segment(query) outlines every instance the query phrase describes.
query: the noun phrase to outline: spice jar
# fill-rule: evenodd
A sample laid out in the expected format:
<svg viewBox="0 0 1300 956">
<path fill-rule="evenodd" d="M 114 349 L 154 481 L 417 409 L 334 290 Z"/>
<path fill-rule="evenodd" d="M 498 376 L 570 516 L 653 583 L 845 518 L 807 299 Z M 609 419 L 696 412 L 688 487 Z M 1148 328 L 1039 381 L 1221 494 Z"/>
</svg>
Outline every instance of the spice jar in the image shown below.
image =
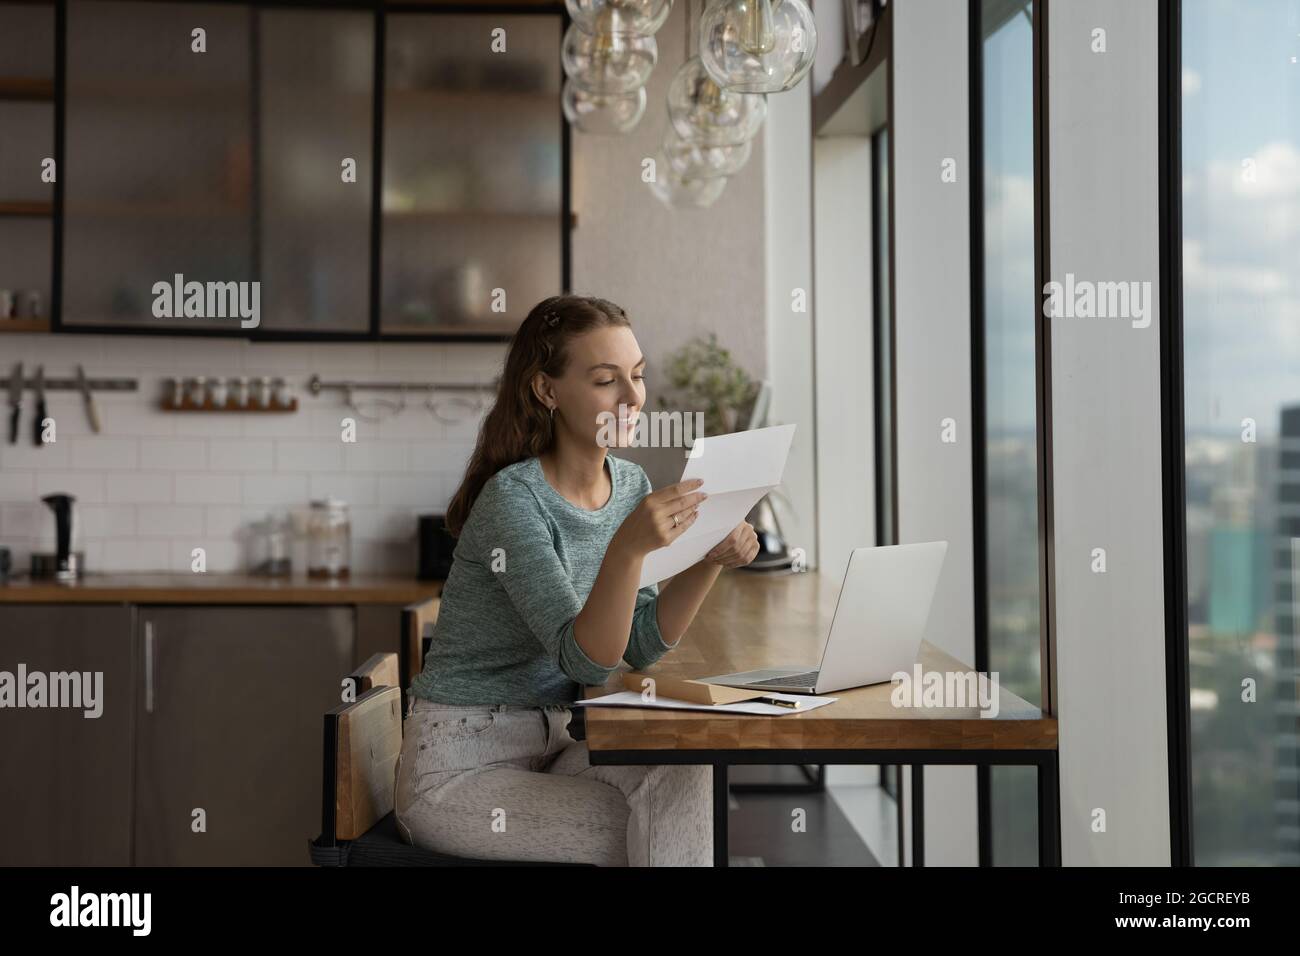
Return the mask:
<svg viewBox="0 0 1300 956">
<path fill-rule="evenodd" d="M 312 578 L 344 578 L 349 576 L 351 535 L 350 520 L 347 504 L 341 500 L 329 498 L 312 501 L 307 523 L 307 552 L 308 576 Z"/>
</svg>

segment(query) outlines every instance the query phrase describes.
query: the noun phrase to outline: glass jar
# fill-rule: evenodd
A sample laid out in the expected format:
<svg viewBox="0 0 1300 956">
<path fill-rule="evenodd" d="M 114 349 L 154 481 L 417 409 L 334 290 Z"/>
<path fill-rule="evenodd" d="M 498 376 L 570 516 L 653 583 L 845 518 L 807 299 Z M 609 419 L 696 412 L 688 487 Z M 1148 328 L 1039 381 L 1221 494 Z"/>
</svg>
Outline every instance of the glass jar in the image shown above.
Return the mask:
<svg viewBox="0 0 1300 956">
<path fill-rule="evenodd" d="M 249 567 L 252 574 L 271 577 L 285 577 L 291 575 L 292 569 L 291 547 L 292 539 L 292 525 L 287 515 L 281 512 L 268 514 L 262 521 L 252 524 L 249 545 Z"/>
<path fill-rule="evenodd" d="M 337 499 L 312 500 L 307 523 L 307 552 L 308 576 L 312 578 L 345 578 L 349 576 L 351 535 L 349 511 L 346 503 Z"/>
</svg>

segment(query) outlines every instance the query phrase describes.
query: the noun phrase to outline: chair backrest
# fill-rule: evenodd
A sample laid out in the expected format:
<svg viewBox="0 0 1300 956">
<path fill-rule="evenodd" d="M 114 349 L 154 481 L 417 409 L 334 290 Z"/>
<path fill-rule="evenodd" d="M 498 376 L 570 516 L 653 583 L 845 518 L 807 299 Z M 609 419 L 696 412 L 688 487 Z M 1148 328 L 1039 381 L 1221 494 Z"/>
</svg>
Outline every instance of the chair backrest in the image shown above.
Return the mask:
<svg viewBox="0 0 1300 956">
<path fill-rule="evenodd" d="M 425 647 L 424 635 L 429 626 L 436 622 L 440 606 L 440 597 L 435 597 L 419 603 L 410 605 L 403 609 L 403 632 L 405 636 L 406 659 L 408 666 L 408 679 L 422 671 Z"/>
<path fill-rule="evenodd" d="M 393 810 L 396 761 L 402 746 L 402 697 L 398 682 L 398 665 L 396 653 L 376 654 L 348 676 L 354 681 L 357 698 L 328 712 L 324 719 L 322 837 L 340 840 L 356 840 Z"/>
</svg>

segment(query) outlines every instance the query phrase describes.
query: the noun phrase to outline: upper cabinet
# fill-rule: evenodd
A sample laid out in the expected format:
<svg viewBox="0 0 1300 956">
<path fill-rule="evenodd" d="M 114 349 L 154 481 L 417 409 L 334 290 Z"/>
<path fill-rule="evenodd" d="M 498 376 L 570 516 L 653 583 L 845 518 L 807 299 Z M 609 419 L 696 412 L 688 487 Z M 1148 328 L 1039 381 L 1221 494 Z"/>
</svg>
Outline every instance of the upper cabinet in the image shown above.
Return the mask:
<svg viewBox="0 0 1300 956">
<path fill-rule="evenodd" d="M 562 185 L 564 121 L 559 110 L 561 22 L 558 16 L 479 14 L 392 14 L 388 16 L 384 68 L 382 289 L 381 326 L 385 333 L 510 334 L 535 302 L 560 291 L 566 226 Z M 506 50 L 492 51 L 494 31 Z"/>
<path fill-rule="evenodd" d="M 562 11 L 558 6 L 535 13 L 388 12 L 361 5 L 214 4 L 68 0 L 66 19 L 63 197 L 61 328 L 241 335 L 256 338 L 338 338 L 507 339 L 533 303 L 567 288 L 566 130 L 560 110 Z M 494 36 L 507 48 L 493 52 Z"/>
<path fill-rule="evenodd" d="M 46 331 L 53 292 L 53 243 L 54 199 L 53 170 L 55 122 L 55 11 L 52 5 L 0 5 L 0 331 Z"/>
<path fill-rule="evenodd" d="M 159 304 L 154 285 L 196 282 L 249 283 L 255 279 L 252 234 L 254 211 L 251 39 L 252 15 L 249 7 L 70 0 L 67 15 L 66 64 L 66 141 L 61 173 L 64 182 L 62 323 L 66 326 L 179 328 L 188 331 L 239 330 L 239 318 L 186 314 L 171 295 Z"/>
<path fill-rule="evenodd" d="M 375 60 L 375 16 L 367 11 L 263 8 L 257 14 L 258 80 L 258 242 L 264 330 L 272 331 L 324 333 L 343 332 L 366 333 L 370 330 Z"/>
</svg>

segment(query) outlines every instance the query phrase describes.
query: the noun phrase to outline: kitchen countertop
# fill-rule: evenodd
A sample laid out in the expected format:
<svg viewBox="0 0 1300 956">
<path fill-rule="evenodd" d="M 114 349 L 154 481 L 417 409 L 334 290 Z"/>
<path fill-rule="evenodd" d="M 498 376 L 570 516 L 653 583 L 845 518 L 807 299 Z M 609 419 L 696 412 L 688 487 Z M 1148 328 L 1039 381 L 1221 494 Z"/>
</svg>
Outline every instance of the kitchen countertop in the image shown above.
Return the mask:
<svg viewBox="0 0 1300 956">
<path fill-rule="evenodd" d="M 301 575 L 277 579 L 244 574 L 155 572 L 90 574 L 77 581 L 67 584 L 48 580 L 14 579 L 0 586 L 0 604 L 51 603 L 224 604 L 412 604 L 440 596 L 443 583 L 398 576 L 358 576 L 340 581 L 314 580 Z"/>
</svg>

